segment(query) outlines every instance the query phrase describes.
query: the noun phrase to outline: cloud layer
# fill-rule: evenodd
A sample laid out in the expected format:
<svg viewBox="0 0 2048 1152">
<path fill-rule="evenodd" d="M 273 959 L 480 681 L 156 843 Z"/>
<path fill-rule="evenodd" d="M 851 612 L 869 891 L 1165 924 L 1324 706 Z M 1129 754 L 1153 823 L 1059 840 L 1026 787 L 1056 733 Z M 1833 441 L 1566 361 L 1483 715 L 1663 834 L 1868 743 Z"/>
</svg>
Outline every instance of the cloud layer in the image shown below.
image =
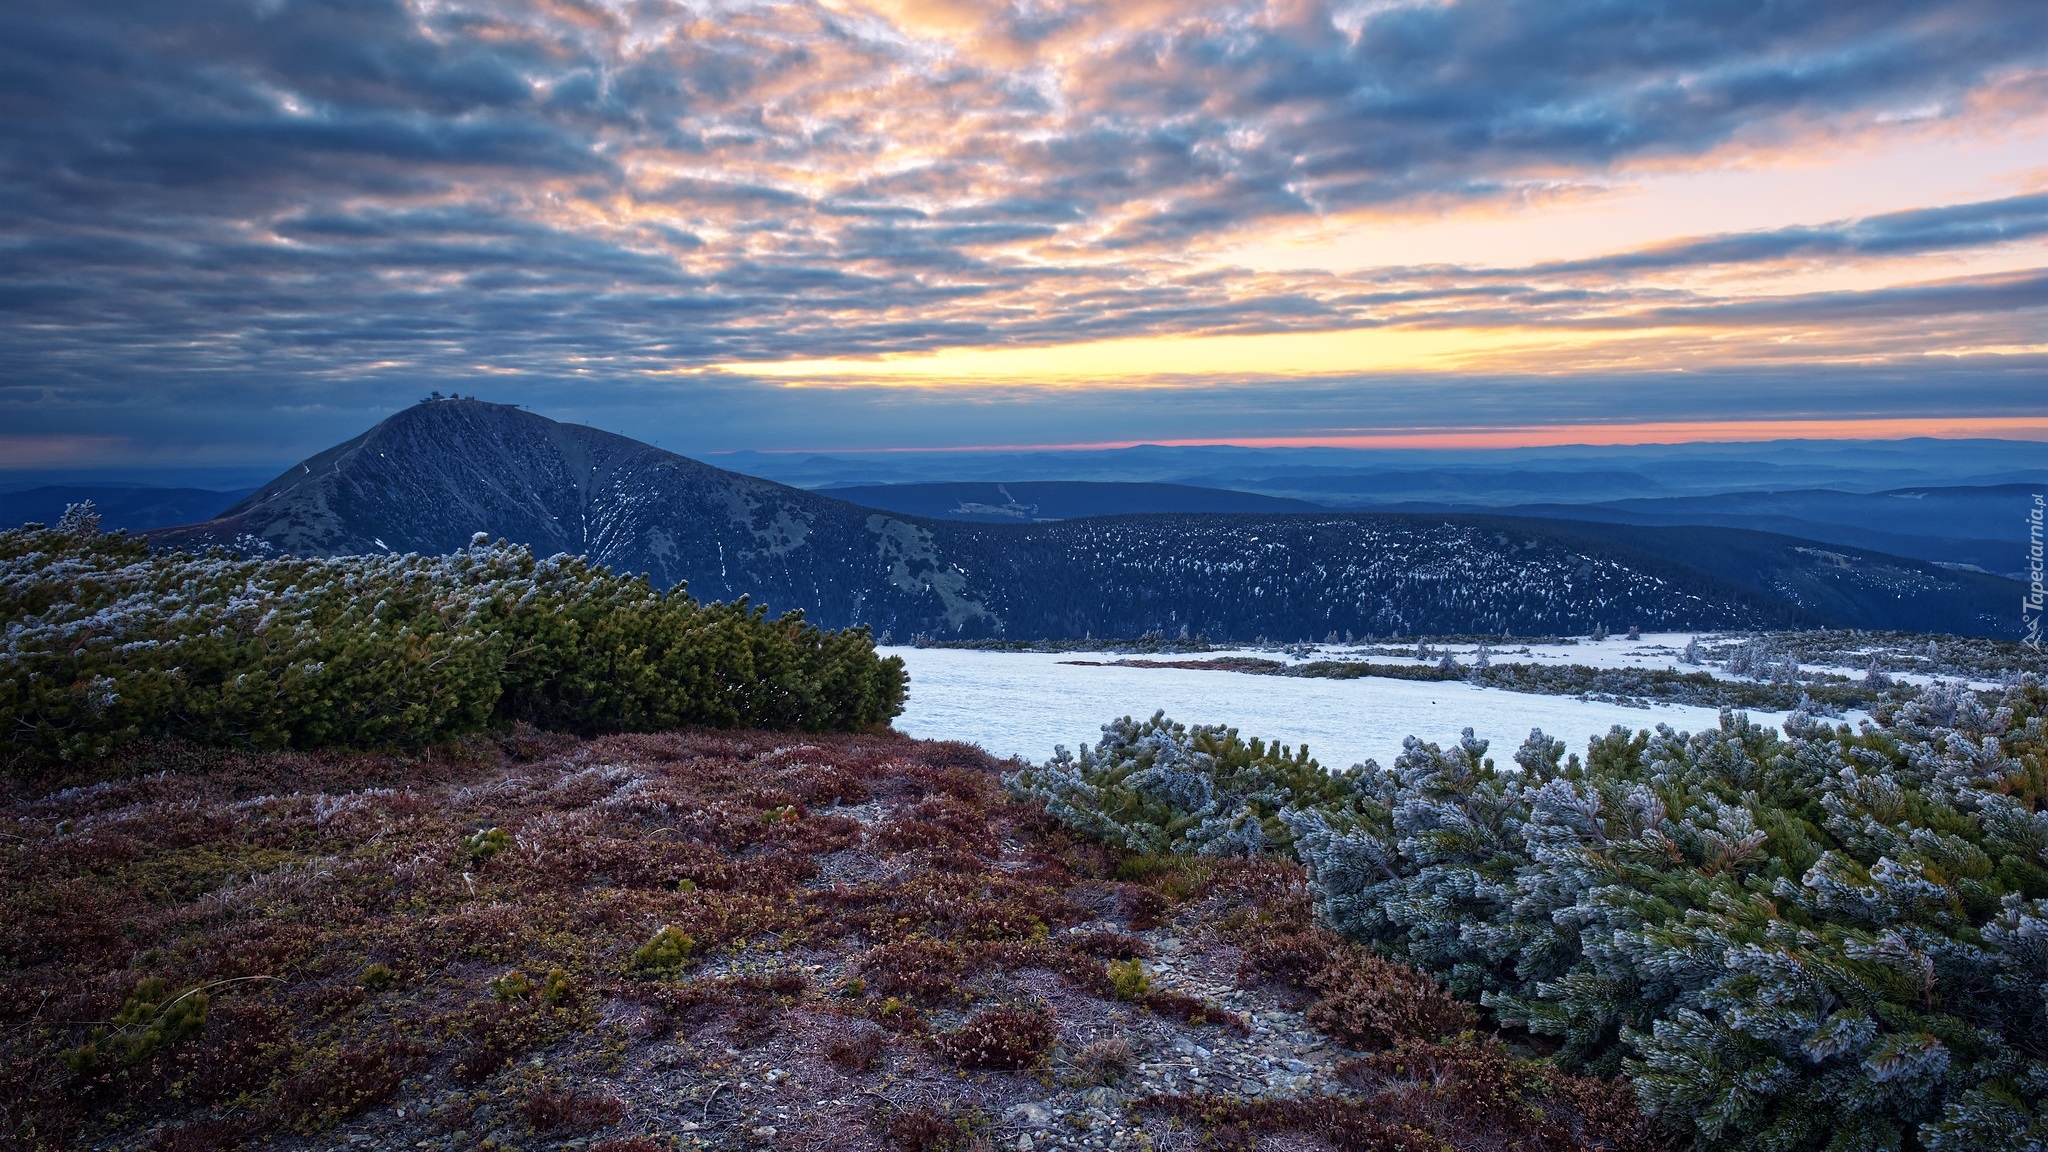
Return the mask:
<svg viewBox="0 0 2048 1152">
<path fill-rule="evenodd" d="M 181 0 L 177 3 L 17 0 L 0 13 L 0 410 L 18 429 L 73 436 L 158 422 L 166 409 L 352 409 L 439 384 L 514 399 L 595 391 L 587 402 L 617 411 L 703 399 L 785 413 L 793 443 L 815 435 L 774 384 L 777 362 L 1150 337 L 1400 328 L 1515 328 L 1558 334 L 1555 350 L 1486 368 L 1556 377 L 1682 367 L 1725 372 L 1954 352 L 1938 371 L 1981 383 L 1943 392 L 1947 403 L 2004 412 L 2013 355 L 2036 358 L 2048 297 L 2048 194 L 2040 190 L 1721 234 L 1709 220 L 1655 244 L 1511 266 L 1237 268 L 1232 247 L 1293 227 L 1508 212 L 1607 193 L 1634 173 L 1759 163 L 1887 139 L 2011 131 L 2048 104 L 2048 8 L 2033 0 L 1617 3 L 1606 0 L 1000 3 L 967 0 L 690 4 L 653 0 Z M 1536 390 L 1503 420 L 1567 419 L 1610 388 Z M 832 402 L 833 428 L 885 444 L 893 401 Z M 1181 380 L 1209 409 L 1281 392 L 1234 380 Z M 688 371 L 755 362 L 766 384 L 712 383 Z M 1405 386 L 1353 383 L 1338 393 L 1368 407 Z M 1862 282 L 1805 274 L 1869 266 Z M 1753 389 L 1729 385 L 1722 406 L 1753 403 Z"/>
</svg>

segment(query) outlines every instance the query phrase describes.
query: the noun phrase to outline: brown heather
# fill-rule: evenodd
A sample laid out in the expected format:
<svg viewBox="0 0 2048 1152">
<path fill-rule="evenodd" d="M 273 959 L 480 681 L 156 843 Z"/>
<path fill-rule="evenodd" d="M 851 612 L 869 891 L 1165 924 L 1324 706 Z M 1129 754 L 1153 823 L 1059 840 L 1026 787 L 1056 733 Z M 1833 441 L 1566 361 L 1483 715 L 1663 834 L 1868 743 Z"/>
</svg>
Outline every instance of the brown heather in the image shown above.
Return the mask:
<svg viewBox="0 0 2048 1152">
<path fill-rule="evenodd" d="M 602 1152 L 689 1148 L 1009 1148 L 1024 1132 L 1012 1110 L 1062 1090 L 1130 1093 L 1118 1121 L 1127 1138 L 1251 1148 L 1268 1135 L 1297 1148 L 1650 1148 L 1623 1086 L 1563 1076 L 1474 1031 L 1476 1018 L 1424 976 L 1368 954 L 1314 926 L 1299 869 L 1284 862 L 1135 858 L 1074 837 L 1039 809 L 1005 797 L 997 764 L 974 748 L 895 737 L 696 731 L 579 740 L 527 731 L 405 759 L 361 754 L 241 754 L 176 746 L 142 751 L 56 794 L 16 782 L 0 810 L 0 1149 L 582 1148 Z M 1147 1069 L 1188 1046 L 1249 1045 L 1253 1021 L 1277 1008 L 1305 1016 L 1349 1063 L 1292 1099 L 1145 1092 Z M 1189 964 L 1193 955 L 1242 991 L 1200 990 L 1168 973 L 1119 1000 L 1110 963 Z M 1040 1150 L 1087 1135 L 1058 1117 L 1033 1133 Z"/>
</svg>

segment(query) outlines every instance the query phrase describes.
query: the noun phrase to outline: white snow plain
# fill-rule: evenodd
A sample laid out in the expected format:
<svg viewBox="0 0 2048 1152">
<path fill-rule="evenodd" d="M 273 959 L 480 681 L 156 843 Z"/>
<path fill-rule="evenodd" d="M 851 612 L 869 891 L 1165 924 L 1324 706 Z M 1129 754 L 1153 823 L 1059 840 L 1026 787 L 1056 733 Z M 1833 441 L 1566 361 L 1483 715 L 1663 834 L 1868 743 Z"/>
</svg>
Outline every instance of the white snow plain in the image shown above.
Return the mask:
<svg viewBox="0 0 2048 1152">
<path fill-rule="evenodd" d="M 1160 710 L 1181 724 L 1229 724 L 1245 736 L 1307 746 L 1325 768 L 1343 768 L 1370 758 L 1391 766 L 1408 734 L 1443 745 L 1455 743 L 1466 726 L 1491 743 L 1490 755 L 1503 764 L 1535 727 L 1583 754 L 1588 739 L 1618 724 L 1633 730 L 1665 724 L 1692 732 L 1718 725 L 1716 708 L 1661 703 L 1644 708 L 1480 687 L 1460 682 L 1414 682 L 1371 677 L 1347 680 L 1269 676 L 1212 670 L 1079 665 L 1076 660 L 1147 659 L 1107 653 L 996 652 L 938 648 L 884 647 L 881 653 L 902 657 L 911 676 L 907 705 L 893 727 L 913 737 L 973 742 L 996 756 L 1043 762 L 1058 745 L 1096 744 L 1102 724 L 1126 715 L 1142 718 Z M 1789 714 L 1752 711 L 1753 722 L 1776 726 Z M 1183 658 L 1202 659 L 1224 655 L 1213 651 Z"/>
<path fill-rule="evenodd" d="M 1576 665 L 1602 669 L 1644 668 L 1707 673 L 1720 679 L 1747 680 L 1715 664 L 1686 665 L 1681 662 L 1687 642 L 1697 636 L 1703 650 L 1715 644 L 1747 638 L 1736 634 L 1645 633 L 1633 641 L 1617 634 L 1598 640 L 1584 638 L 1568 642 L 1537 643 L 1506 640 L 1486 645 L 1490 658 L 1495 664 Z M 1235 656 L 1255 657 L 1293 664 L 1315 661 L 1360 661 L 1399 665 L 1434 666 L 1446 652 L 1468 667 L 1477 659 L 1478 643 L 1431 641 L 1429 657 L 1416 659 L 1413 644 L 1397 649 L 1371 645 L 1322 644 L 1222 650 L 1190 654 L 1184 659 L 1213 659 Z M 1824 671 L 1860 676 L 1862 667 L 1803 664 L 1805 672 Z"/>
<path fill-rule="evenodd" d="M 1680 662 L 1685 646 L 1693 634 L 1644 634 L 1636 641 L 1615 635 L 1603 640 L 1582 639 L 1568 643 L 1541 643 L 1507 640 L 1487 645 L 1490 656 L 1496 663 L 1579 665 L 1601 668 L 1670 668 L 1686 671 L 1705 671 L 1726 678 L 1728 673 L 1712 665 L 1686 666 Z M 1352 661 L 1433 666 L 1447 652 L 1469 667 L 1474 662 L 1479 645 L 1471 642 L 1430 641 L 1430 657 L 1419 660 L 1413 656 L 1413 644 L 1395 650 L 1383 645 L 1323 644 L 1233 648 L 1189 653 L 1183 656 L 1153 657 L 1142 655 L 1100 657 L 1106 659 L 1215 659 L 1233 657 L 1253 657 L 1293 664 L 1319 660 Z M 1737 637 L 1720 634 L 1698 634 L 1702 647 Z"/>
<path fill-rule="evenodd" d="M 1489 657 L 1494 664 L 1579 665 L 1602 669 L 1642 668 L 1671 670 L 1684 673 L 1703 672 L 1723 681 L 1752 681 L 1757 678 L 1732 673 L 1720 664 L 1685 665 L 1681 660 L 1688 641 L 1697 637 L 1703 651 L 1727 642 L 1751 639 L 1750 633 L 1644 633 L 1635 641 L 1618 634 L 1599 640 L 1585 638 L 1559 643 L 1503 641 L 1488 645 Z M 1251 656 L 1294 664 L 1320 660 L 1368 662 L 1433 666 L 1446 652 L 1468 667 L 1476 660 L 1478 645 L 1469 642 L 1447 643 L 1431 642 L 1431 656 L 1418 661 L 1412 654 L 1412 645 L 1398 653 L 1367 645 L 1319 645 L 1263 650 L 1250 649 L 1196 654 L 1189 659 L 1211 659 L 1229 655 Z M 1834 663 L 1801 662 L 1802 673 L 1836 673 L 1855 679 L 1863 677 L 1868 664 L 1858 658 L 1875 651 L 1900 652 L 1895 646 L 1869 648 L 1843 654 L 1845 659 Z M 1892 679 L 1924 687 L 1937 681 L 1956 682 L 1956 678 L 1909 671 L 1889 672 Z M 1995 690 L 2002 685 L 1995 679 L 1962 680 L 1972 689 Z"/>
</svg>

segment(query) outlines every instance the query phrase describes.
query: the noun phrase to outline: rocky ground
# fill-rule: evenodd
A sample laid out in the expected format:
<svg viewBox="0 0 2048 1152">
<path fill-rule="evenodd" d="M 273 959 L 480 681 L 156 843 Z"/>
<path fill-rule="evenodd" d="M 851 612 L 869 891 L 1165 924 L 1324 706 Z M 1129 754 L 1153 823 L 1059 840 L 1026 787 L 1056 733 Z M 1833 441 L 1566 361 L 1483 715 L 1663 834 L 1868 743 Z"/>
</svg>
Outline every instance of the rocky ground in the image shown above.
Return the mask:
<svg viewBox="0 0 2048 1152">
<path fill-rule="evenodd" d="M 1567 1075 L 1498 1038 L 1424 976 L 1374 958 L 1314 926 L 1298 869 L 1284 863 L 1133 857 L 1083 840 L 1000 790 L 1001 765 L 972 748 L 895 738 L 692 732 L 579 741 L 530 734 L 422 758 L 219 755 L 172 749 L 137 758 L 108 780 L 53 793 L 17 784 L 0 812 L 1 948 L 9 968 L 0 1052 L 0 1147 L 140 1149 L 742 1149 L 1182 1148 L 1639 1149 L 1663 1143 L 1634 1113 L 1625 1086 Z"/>
</svg>

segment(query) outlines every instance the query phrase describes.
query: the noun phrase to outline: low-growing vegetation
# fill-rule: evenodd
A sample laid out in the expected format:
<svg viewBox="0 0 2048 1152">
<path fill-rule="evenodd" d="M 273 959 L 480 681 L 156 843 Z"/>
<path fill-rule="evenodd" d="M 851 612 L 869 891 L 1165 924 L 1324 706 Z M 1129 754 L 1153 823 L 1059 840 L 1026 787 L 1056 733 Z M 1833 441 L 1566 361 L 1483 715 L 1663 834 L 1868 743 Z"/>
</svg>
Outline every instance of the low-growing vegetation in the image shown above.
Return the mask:
<svg viewBox="0 0 2048 1152">
<path fill-rule="evenodd" d="M 1160 716 L 1105 725 L 1102 743 L 1011 775 L 1011 790 L 1104 842 L 1216 855 L 1269 853 L 1305 863 L 1321 921 L 1384 956 L 1438 976 L 1452 992 L 1488 1006 L 1499 1021 L 1557 1041 L 1563 1066 L 1627 1075 L 1643 1108 L 1701 1149 L 2026 1148 L 2048 1140 L 2048 852 L 2048 689 L 2029 676 L 1996 694 L 1938 685 L 1854 728 L 1795 715 L 1781 736 L 1727 712 L 1715 731 L 1612 731 L 1579 755 L 1537 731 L 1502 768 L 1471 735 L 1449 750 L 1411 738 L 1397 763 L 1325 775 L 1301 757 L 1218 728 L 1185 728 Z M 1453 1028 L 1462 1009 L 1403 983 L 1414 973 L 1357 960 L 1334 963 L 1330 940 L 1302 930 L 1260 933 L 1246 961 L 1303 982 L 1322 996 L 1313 1015 L 1322 1028 L 1366 1047 Z M 1210 1115 L 1213 1125 L 1263 1122 L 1403 1147 L 1379 1127 L 1387 1113 L 1275 1112 L 1263 1105 Z"/>
<path fill-rule="evenodd" d="M 975 1011 L 955 1030 L 936 1039 L 939 1049 L 952 1060 L 966 1068 L 1021 1069 L 1032 1067 L 1048 1053 L 1058 1036 L 1053 1011 L 1043 1003 L 1018 1005 L 1010 1004 L 991 1005 Z"/>
<path fill-rule="evenodd" d="M 306 749 L 331 746 L 414 749 L 518 723 L 576 733 L 661 730 L 691 725 L 857 731 L 886 724 L 901 708 L 906 682 L 900 660 L 878 658 L 865 629 L 823 632 L 793 613 L 774 619 L 744 602 L 708 605 L 570 556 L 536 558 L 526 547 L 483 542 L 452 556 L 383 555 L 304 560 L 154 552 L 140 539 L 98 532 L 96 518 L 81 506 L 57 526 L 0 531 L 0 760 L 48 776 L 64 765 L 103 759 L 134 741 L 176 739 L 228 747 Z"/>
<path fill-rule="evenodd" d="M 105 766 L 101 783 L 53 791 L 15 777 L 0 807 L 0 949 L 10 968 L 0 1012 L 0 1148 L 12 1150 L 356 1147 L 551 1148 L 976 1148 L 1034 1133 L 1040 1148 L 1084 1140 L 1114 1148 L 1167 1147 L 1210 1113 L 1279 1132 L 1294 1114 L 1232 1112 L 1278 1094 L 1337 1107 L 1408 1108 L 1401 1122 L 1466 1152 L 1507 1147 L 1485 1132 L 1533 1130 L 1535 1109 L 1608 1152 L 1629 1148 L 1578 1104 L 1599 1082 L 1539 1071 L 1512 1103 L 1436 1104 L 1436 1082 L 1395 1071 L 1355 1085 L 1338 1074 L 1380 1046 L 1452 1045 L 1462 1060 L 1492 1051 L 1435 981 L 1315 926 L 1304 869 L 1279 857 L 1137 855 L 1088 840 L 1000 786 L 1003 767 L 974 749 L 891 736 L 698 731 L 579 739 L 520 731 L 418 755 L 236 751 L 185 745 L 127 749 Z"/>
<path fill-rule="evenodd" d="M 1911 673 L 1945 678 L 2002 681 L 2025 669 L 2042 669 L 2042 653 L 2019 640 L 1889 631 L 1835 629 L 1769 633 L 1726 640 L 1708 645 L 1704 658 L 1733 667 L 1767 665 L 1772 661 L 1865 668 L 1885 673 Z"/>
<path fill-rule="evenodd" d="M 1280 1132 L 1315 1138 L 1325 1147 L 1383 1152 L 1440 1152 L 1445 1147 L 1511 1149 L 1521 1152 L 1578 1152 L 1590 1148 L 1621 1152 L 1653 1152 L 1668 1148 L 1668 1136 L 1646 1122 L 1628 1098 L 1626 1086 L 1565 1074 L 1545 1062 L 1517 1059 L 1497 1040 L 1468 1036 L 1447 1042 L 1411 1042 L 1349 1062 L 1341 1073 L 1349 1094 L 1273 1099 L 1162 1097 L 1141 1101 L 1139 1107 L 1161 1112 L 1203 1130 L 1206 1147 L 1248 1152 L 1265 1145 L 1261 1138 Z"/>
</svg>

